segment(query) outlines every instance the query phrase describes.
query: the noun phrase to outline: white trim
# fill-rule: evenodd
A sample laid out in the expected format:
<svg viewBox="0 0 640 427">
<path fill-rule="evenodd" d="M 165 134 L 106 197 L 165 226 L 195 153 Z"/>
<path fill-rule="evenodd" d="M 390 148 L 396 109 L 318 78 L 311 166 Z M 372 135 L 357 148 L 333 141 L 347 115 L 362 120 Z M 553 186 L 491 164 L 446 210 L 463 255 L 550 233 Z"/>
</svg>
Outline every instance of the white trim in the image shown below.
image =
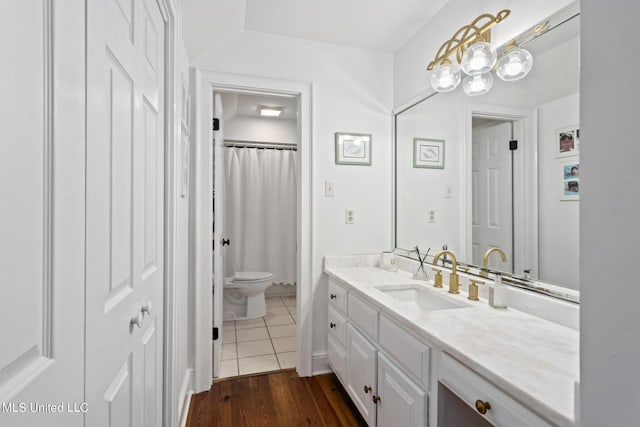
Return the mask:
<svg viewBox="0 0 640 427">
<path fill-rule="evenodd" d="M 181 32 L 177 6 L 175 0 L 156 0 L 165 23 L 164 92 L 165 139 L 164 143 L 165 155 L 164 162 L 165 174 L 164 188 L 165 195 L 164 214 L 164 281 L 163 304 L 163 418 L 162 425 L 166 427 L 176 426 L 177 414 L 174 410 L 176 400 L 177 374 L 177 350 L 175 342 L 177 334 L 177 317 L 176 295 L 177 271 L 179 253 L 176 249 L 178 240 L 178 211 L 180 200 L 178 184 L 180 175 L 180 157 L 176 154 L 180 148 L 180 123 L 176 121 L 176 101 L 178 97 L 175 88 L 180 88 L 179 55 L 179 39 Z"/>
<path fill-rule="evenodd" d="M 212 377 L 211 327 L 212 323 L 211 271 L 211 194 L 208 183 L 211 175 L 209 168 L 210 144 L 212 137 L 211 123 L 213 90 L 268 93 L 273 95 L 286 94 L 297 96 L 299 100 L 298 122 L 300 173 L 298 191 L 298 245 L 297 310 L 298 314 L 297 331 L 297 371 L 300 376 L 310 376 L 312 372 L 312 305 L 312 215 L 313 211 L 312 182 L 311 105 L 312 87 L 310 83 L 280 80 L 197 69 L 193 73 L 193 95 L 195 106 L 193 129 L 195 150 L 194 161 L 194 229 L 192 235 L 194 239 L 193 275 L 195 290 L 195 374 L 194 387 L 196 392 L 209 390 Z"/>
<path fill-rule="evenodd" d="M 327 352 L 318 352 L 313 354 L 313 366 L 312 375 L 319 375 L 323 374 L 332 373 L 333 371 L 329 363 L 328 354 Z"/>
<path fill-rule="evenodd" d="M 518 221 L 514 221 L 514 242 L 527 242 L 523 244 L 515 244 L 514 262 L 514 273 L 521 274 L 523 269 L 530 267 L 523 264 L 523 260 L 530 260 L 536 276 L 538 272 L 538 215 L 537 126 L 537 110 L 482 104 L 467 104 L 464 109 L 463 124 L 464 128 L 462 133 L 465 137 L 462 153 L 465 167 L 461 169 L 461 181 L 465 186 L 464 213 L 461 217 L 460 229 L 465 230 L 462 237 L 463 259 L 472 259 L 471 243 L 472 229 L 471 225 L 472 209 L 472 185 L 471 181 L 472 153 L 472 115 L 498 119 L 510 120 L 518 123 L 513 128 L 519 142 L 519 148 L 514 154 L 514 213 L 514 218 L 522 218 Z"/>
<path fill-rule="evenodd" d="M 184 375 L 181 388 L 178 397 L 178 406 L 177 410 L 178 418 L 178 425 L 182 427 L 186 426 L 190 405 L 191 398 L 193 394 L 192 386 L 194 373 L 194 369 L 187 369 Z"/>
</svg>

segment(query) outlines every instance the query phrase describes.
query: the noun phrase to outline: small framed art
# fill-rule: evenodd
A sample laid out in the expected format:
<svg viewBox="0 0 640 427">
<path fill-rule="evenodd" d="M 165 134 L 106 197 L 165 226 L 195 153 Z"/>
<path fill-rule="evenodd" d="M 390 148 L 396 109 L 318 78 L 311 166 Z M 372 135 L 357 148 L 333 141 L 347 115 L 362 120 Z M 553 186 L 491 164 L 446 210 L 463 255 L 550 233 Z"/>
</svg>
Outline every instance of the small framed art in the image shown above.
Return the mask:
<svg viewBox="0 0 640 427">
<path fill-rule="evenodd" d="M 335 137 L 335 163 L 341 165 L 358 165 L 369 166 L 372 164 L 371 155 L 371 148 L 372 138 L 370 134 L 348 133 L 336 132 Z"/>
<path fill-rule="evenodd" d="M 580 169 L 580 163 L 573 161 L 575 162 L 565 162 L 561 163 L 562 171 L 562 190 L 560 200 L 579 200 L 580 188 L 580 181 L 579 177 Z"/>
<path fill-rule="evenodd" d="M 413 140 L 414 144 L 413 151 L 413 168 L 426 168 L 443 169 L 444 167 L 445 141 L 437 139 L 415 138 Z"/>
<path fill-rule="evenodd" d="M 556 131 L 556 157 L 565 157 L 574 156 L 579 154 L 580 134 L 579 126 L 573 126 L 565 128 Z"/>
</svg>

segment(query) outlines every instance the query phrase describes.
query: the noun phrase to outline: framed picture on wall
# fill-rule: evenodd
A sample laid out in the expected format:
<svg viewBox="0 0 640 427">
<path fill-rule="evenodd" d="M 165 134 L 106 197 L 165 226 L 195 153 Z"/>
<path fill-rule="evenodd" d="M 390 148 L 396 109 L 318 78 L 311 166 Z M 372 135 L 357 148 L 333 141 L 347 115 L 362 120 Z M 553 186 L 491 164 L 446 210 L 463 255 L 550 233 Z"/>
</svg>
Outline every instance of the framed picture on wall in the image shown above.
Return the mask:
<svg viewBox="0 0 640 427">
<path fill-rule="evenodd" d="M 369 166 L 372 164 L 371 155 L 371 148 L 372 138 L 370 134 L 348 133 L 336 132 L 335 137 L 335 163 L 341 165 L 358 165 Z"/>
<path fill-rule="evenodd" d="M 437 139 L 417 138 L 413 138 L 413 168 L 423 168 L 444 169 L 444 155 L 445 141 Z"/>
<path fill-rule="evenodd" d="M 580 164 L 575 161 L 561 163 L 562 175 L 562 191 L 560 200 L 579 200 L 580 188 Z"/>
<path fill-rule="evenodd" d="M 579 155 L 580 133 L 579 127 L 577 125 L 556 130 L 556 141 L 555 139 L 557 157 L 564 157 Z"/>
</svg>

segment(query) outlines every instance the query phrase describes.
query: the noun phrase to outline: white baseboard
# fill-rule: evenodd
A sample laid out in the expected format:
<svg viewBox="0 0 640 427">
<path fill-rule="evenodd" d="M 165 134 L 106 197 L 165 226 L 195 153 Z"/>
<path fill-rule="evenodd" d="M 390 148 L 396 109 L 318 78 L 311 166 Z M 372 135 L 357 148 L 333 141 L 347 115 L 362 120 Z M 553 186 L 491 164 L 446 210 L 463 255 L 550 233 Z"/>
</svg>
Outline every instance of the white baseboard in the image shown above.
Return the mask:
<svg viewBox="0 0 640 427">
<path fill-rule="evenodd" d="M 187 369 L 184 375 L 180 392 L 178 399 L 178 409 L 179 419 L 178 417 L 180 427 L 185 427 L 186 425 L 190 404 L 191 398 L 194 393 L 193 390 L 194 369 Z"/>
<path fill-rule="evenodd" d="M 312 365 L 312 375 L 317 375 L 324 374 L 332 372 L 331 368 L 328 361 L 328 356 L 327 352 L 317 352 L 313 354 Z"/>
</svg>

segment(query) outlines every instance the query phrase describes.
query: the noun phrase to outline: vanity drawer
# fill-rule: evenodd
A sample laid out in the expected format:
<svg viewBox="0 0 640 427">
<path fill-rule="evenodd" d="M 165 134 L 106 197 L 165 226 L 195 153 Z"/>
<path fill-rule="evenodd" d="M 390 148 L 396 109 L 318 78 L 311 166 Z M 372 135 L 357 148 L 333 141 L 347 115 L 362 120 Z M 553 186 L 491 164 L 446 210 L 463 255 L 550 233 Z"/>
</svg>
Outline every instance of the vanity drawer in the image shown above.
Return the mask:
<svg viewBox="0 0 640 427">
<path fill-rule="evenodd" d="M 384 315 L 380 315 L 379 336 L 378 341 L 383 350 L 390 355 L 417 381 L 423 386 L 425 390 L 429 390 L 429 376 L 431 349 L 427 346 L 412 336 Z"/>
<path fill-rule="evenodd" d="M 330 334 L 328 337 L 328 357 L 329 363 L 333 370 L 344 384 L 345 375 L 346 357 L 346 352 L 343 346 L 336 342 Z"/>
<path fill-rule="evenodd" d="M 348 307 L 347 312 L 348 318 L 366 334 L 372 341 L 377 342 L 378 312 L 373 308 L 352 293 L 350 293 L 348 297 Z"/>
<path fill-rule="evenodd" d="M 440 382 L 445 385 L 468 405 L 476 411 L 476 401 L 489 402 L 491 407 L 482 416 L 496 426 L 516 426 L 551 427 L 551 424 L 545 421 L 521 404 L 473 371 L 447 354 L 442 353 L 440 368 Z"/>
<path fill-rule="evenodd" d="M 329 305 L 334 307 L 343 313 L 346 313 L 347 303 L 347 291 L 343 287 L 339 285 L 333 280 L 329 278 L 328 287 L 328 297 Z"/>
<path fill-rule="evenodd" d="M 336 339 L 340 344 L 344 346 L 346 342 L 346 318 L 339 314 L 333 307 L 329 306 L 328 309 L 328 319 L 329 335 Z"/>
</svg>

